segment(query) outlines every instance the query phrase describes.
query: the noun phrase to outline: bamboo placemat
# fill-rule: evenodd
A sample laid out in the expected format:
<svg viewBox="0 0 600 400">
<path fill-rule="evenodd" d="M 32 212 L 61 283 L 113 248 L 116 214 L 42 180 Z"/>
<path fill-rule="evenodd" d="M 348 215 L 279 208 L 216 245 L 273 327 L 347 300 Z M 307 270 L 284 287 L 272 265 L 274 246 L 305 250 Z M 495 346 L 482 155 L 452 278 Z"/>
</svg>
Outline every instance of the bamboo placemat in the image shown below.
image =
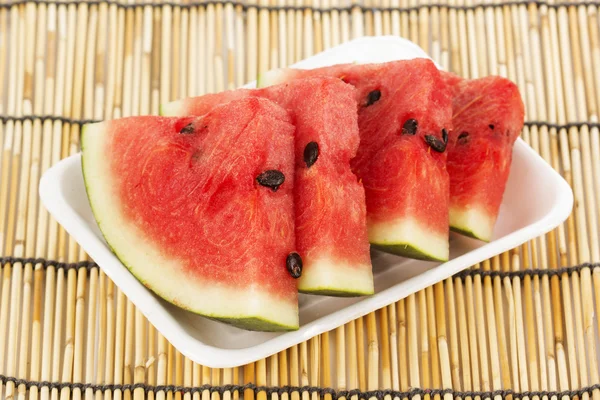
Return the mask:
<svg viewBox="0 0 600 400">
<path fill-rule="evenodd" d="M 598 345 L 600 282 L 600 262 L 599 222 L 600 202 L 600 137 L 597 106 L 600 99 L 600 34 L 597 2 L 428 0 L 273 0 L 149 3 L 101 1 L 80 2 L 47 0 L 0 2 L 0 187 L 0 249 L 2 269 L 0 291 L 0 392 L 8 399 L 99 399 L 214 400 L 248 399 L 295 400 L 379 398 L 383 399 L 516 398 L 531 399 L 573 397 L 600 400 Z M 192 363 L 173 348 L 47 214 L 36 195 L 39 176 L 56 161 L 78 151 L 81 121 L 159 112 L 157 106 L 172 99 L 233 88 L 254 79 L 258 72 L 288 64 L 357 36 L 397 34 L 419 43 L 443 67 L 471 78 L 497 73 L 518 82 L 526 104 L 528 121 L 521 136 L 573 185 L 576 201 L 574 212 L 563 226 L 543 237 L 340 328 L 243 368 L 214 370 Z"/>
</svg>

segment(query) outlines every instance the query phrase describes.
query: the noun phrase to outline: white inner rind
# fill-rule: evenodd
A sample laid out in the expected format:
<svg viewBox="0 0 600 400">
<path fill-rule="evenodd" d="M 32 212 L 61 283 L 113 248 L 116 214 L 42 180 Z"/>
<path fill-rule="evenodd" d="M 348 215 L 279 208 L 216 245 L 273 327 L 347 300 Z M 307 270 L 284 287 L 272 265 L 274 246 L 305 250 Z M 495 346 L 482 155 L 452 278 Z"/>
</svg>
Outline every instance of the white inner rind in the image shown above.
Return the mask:
<svg viewBox="0 0 600 400">
<path fill-rule="evenodd" d="M 180 307 L 199 314 L 215 318 L 237 319 L 254 318 L 265 320 L 275 324 L 292 328 L 297 328 L 299 324 L 297 303 L 270 294 L 258 283 L 248 287 L 232 287 L 212 281 L 204 281 L 200 275 L 188 273 L 181 268 L 181 262 L 173 258 L 165 257 L 152 242 L 123 215 L 115 189 L 117 185 L 111 180 L 110 164 L 107 160 L 104 137 L 103 123 L 87 126 L 83 139 L 83 169 L 91 205 L 98 224 L 107 241 L 118 257 L 142 283 L 164 299 Z"/>
<path fill-rule="evenodd" d="M 369 241 L 374 244 L 391 246 L 398 245 L 409 245 L 426 255 L 439 260 L 448 260 L 449 254 L 449 243 L 448 236 L 433 232 L 424 227 L 411 218 L 401 218 L 388 222 L 382 222 L 374 223 L 369 220 L 368 227 Z"/>
<path fill-rule="evenodd" d="M 477 207 L 465 209 L 459 209 L 452 206 L 449 211 L 450 222 L 450 226 L 456 229 L 472 233 L 472 235 L 479 239 L 486 241 L 490 241 L 492 237 L 495 221 L 489 214 Z"/>
<path fill-rule="evenodd" d="M 321 257 L 314 261 L 306 260 L 305 265 L 305 269 L 302 276 L 299 280 L 299 290 L 305 292 L 331 291 L 349 294 L 374 294 L 372 269 L 370 264 L 360 265 L 355 266 L 338 260 L 335 261 L 328 257 Z"/>
</svg>

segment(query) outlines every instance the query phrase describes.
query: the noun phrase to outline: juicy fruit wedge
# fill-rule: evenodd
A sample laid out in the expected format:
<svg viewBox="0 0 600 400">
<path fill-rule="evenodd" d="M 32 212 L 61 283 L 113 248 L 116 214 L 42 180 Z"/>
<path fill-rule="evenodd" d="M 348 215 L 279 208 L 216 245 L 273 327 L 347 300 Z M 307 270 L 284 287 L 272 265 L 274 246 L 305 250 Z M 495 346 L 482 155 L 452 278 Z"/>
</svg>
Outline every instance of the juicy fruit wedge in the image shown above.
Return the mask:
<svg viewBox="0 0 600 400">
<path fill-rule="evenodd" d="M 448 169 L 450 177 L 450 224 L 452 230 L 485 241 L 491 240 L 508 178 L 512 157 L 513 146 L 521 131 L 524 121 L 524 106 L 517 87 L 513 82 L 501 77 L 489 77 L 473 80 L 466 80 L 449 73 L 444 73 L 444 77 L 450 86 L 453 93 L 453 121 L 454 129 L 450 136 L 448 151 Z"/>
<path fill-rule="evenodd" d="M 286 111 L 266 99 L 244 99 L 216 108 L 202 117 L 173 118 L 150 116 L 124 118 L 87 126 L 82 136 L 83 170 L 89 200 L 96 220 L 107 242 L 117 256 L 144 285 L 169 302 L 195 313 L 246 329 L 272 331 L 298 329 L 297 282 L 286 269 L 286 259 L 295 246 L 293 211 L 293 126 Z"/>
<path fill-rule="evenodd" d="M 276 102 L 289 111 L 296 127 L 295 138 L 295 211 L 296 247 L 303 260 L 303 271 L 298 283 L 300 292 L 344 296 L 366 295 L 374 293 L 374 288 L 367 233 L 365 198 L 364 188 L 350 169 L 350 161 L 356 154 L 359 138 L 354 88 L 335 78 L 310 78 L 259 90 L 241 89 L 185 99 L 164 105 L 161 111 L 168 115 L 203 115 L 215 106 L 236 99 L 254 97 L 267 98 Z"/>
<path fill-rule="evenodd" d="M 448 207 L 449 179 L 446 167 L 446 138 L 452 127 L 452 105 L 449 91 L 438 70 L 429 59 L 415 59 L 377 64 L 344 64 L 310 70 L 288 69 L 274 70 L 260 76 L 258 84 L 264 87 L 311 76 L 328 76 L 337 78 L 355 87 L 358 106 L 358 119 L 360 135 L 360 146 L 351 164 L 354 172 L 363 182 L 366 195 L 369 240 L 374 247 L 403 256 L 428 260 L 447 261 L 449 256 L 449 226 Z"/>
</svg>

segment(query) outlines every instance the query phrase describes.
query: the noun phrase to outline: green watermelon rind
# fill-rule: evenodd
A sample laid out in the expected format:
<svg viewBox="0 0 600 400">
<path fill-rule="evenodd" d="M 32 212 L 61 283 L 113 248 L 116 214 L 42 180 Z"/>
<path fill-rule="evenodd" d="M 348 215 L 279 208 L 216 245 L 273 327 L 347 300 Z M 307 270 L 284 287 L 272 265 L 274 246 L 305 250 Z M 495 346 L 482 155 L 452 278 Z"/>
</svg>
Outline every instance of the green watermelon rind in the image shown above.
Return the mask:
<svg viewBox="0 0 600 400">
<path fill-rule="evenodd" d="M 407 218 L 400 218 L 395 220 L 391 220 L 387 222 L 376 222 L 372 220 L 368 220 L 369 238 L 372 248 L 385 252 L 409 258 L 427 261 L 447 262 L 449 258 L 449 237 L 448 233 L 444 234 L 431 232 L 428 226 L 424 225 L 413 219 Z"/>
<path fill-rule="evenodd" d="M 437 257 L 429 253 L 425 250 L 412 245 L 406 243 L 388 244 L 383 244 L 371 242 L 371 245 L 374 249 L 388 253 L 397 255 L 408 258 L 426 261 L 430 261 L 445 262 L 449 260 L 446 258 Z"/>
<path fill-rule="evenodd" d="M 319 295 L 335 297 L 348 297 L 346 298 L 365 296 L 373 295 L 375 291 L 355 291 L 337 290 L 325 287 L 321 287 L 317 288 L 312 288 L 309 290 L 303 289 L 305 290 L 299 290 L 300 293 L 315 295 Z"/>
<path fill-rule="evenodd" d="M 86 157 L 88 145 L 89 129 L 100 126 L 104 123 L 94 123 L 96 124 L 84 125 L 81 132 L 82 170 L 84 184 L 93 216 L 106 243 L 111 251 L 139 282 L 158 296 L 169 303 L 190 312 L 206 318 L 234 326 L 245 330 L 277 332 L 294 331 L 299 328 L 298 322 L 292 325 L 278 322 L 274 320 L 254 315 L 230 315 L 225 316 L 207 312 L 187 306 L 169 296 L 159 288 L 154 287 L 138 273 L 135 268 L 126 261 L 126 257 L 116 249 L 106 232 L 105 225 L 96 209 L 92 187 L 88 176 L 91 166 L 87 166 L 88 157 Z"/>
<path fill-rule="evenodd" d="M 473 232 L 473 230 L 460 228 L 460 227 L 451 226 L 450 228 L 453 232 L 475 239 L 484 241 L 489 242 L 489 240 L 483 239 Z"/>
</svg>

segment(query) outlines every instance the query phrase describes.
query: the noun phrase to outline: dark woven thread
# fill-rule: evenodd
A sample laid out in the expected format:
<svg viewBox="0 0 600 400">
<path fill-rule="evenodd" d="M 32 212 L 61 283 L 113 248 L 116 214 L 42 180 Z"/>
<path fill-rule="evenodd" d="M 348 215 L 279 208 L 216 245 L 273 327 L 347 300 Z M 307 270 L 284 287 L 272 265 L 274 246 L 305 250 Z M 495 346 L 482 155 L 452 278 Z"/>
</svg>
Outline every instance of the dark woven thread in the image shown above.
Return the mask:
<svg viewBox="0 0 600 400">
<path fill-rule="evenodd" d="M 527 276 L 531 277 L 538 276 L 538 277 L 545 276 L 553 277 L 556 276 L 561 277 L 566 274 L 568 276 L 580 272 L 585 269 L 594 269 L 600 267 L 600 263 L 584 263 L 576 266 L 553 269 L 528 269 L 516 271 L 493 271 L 478 269 L 471 269 L 462 271 L 453 276 L 464 280 L 467 277 L 472 277 L 476 276 L 496 278 L 497 277 L 502 278 L 513 278 L 517 277 L 522 279 Z"/>
<path fill-rule="evenodd" d="M 6 256 L 4 257 L 0 257 L 0 265 L 11 264 L 31 264 L 37 266 L 41 266 L 45 268 L 52 267 L 69 270 L 70 269 L 79 269 L 84 268 L 89 269 L 94 268 L 98 266 L 95 262 L 89 261 L 82 261 L 73 263 L 69 263 L 61 262 L 53 260 L 49 260 L 42 258 L 26 258 L 18 257 Z"/>
<path fill-rule="evenodd" d="M 16 0 L 6 3 L 0 3 L 0 8 L 8 8 L 29 3 L 63 5 L 63 6 L 78 5 L 96 6 L 100 4 L 114 5 L 119 8 L 166 7 L 164 6 L 176 7 L 183 9 L 202 6 L 221 4 L 221 5 L 230 4 L 245 10 L 250 9 L 254 9 L 276 11 L 307 11 L 326 12 L 337 11 L 339 12 L 357 9 L 364 11 L 395 11 L 408 12 L 423 9 L 441 8 L 461 10 L 472 10 L 480 8 L 501 8 L 507 6 L 524 6 L 535 5 L 539 7 L 544 6 L 551 8 L 556 8 L 576 6 L 598 6 L 598 2 L 594 1 L 576 2 L 572 1 L 561 3 L 549 3 L 543 0 L 527 1 L 514 0 L 501 3 L 495 3 L 459 6 L 446 4 L 425 4 L 409 7 L 369 7 L 362 5 L 355 5 L 344 7 L 332 7 L 320 8 L 305 6 L 294 6 L 290 5 L 280 6 L 249 4 L 234 0 L 226 1 L 217 1 L 213 0 L 201 1 L 193 1 L 189 3 L 181 4 L 172 1 L 160 2 L 148 2 L 132 4 L 128 4 L 111 0 L 94 0 L 83 3 L 78 0 L 36 0 L 32 1 L 22 0 Z"/>
<path fill-rule="evenodd" d="M 478 391 L 455 391 L 451 389 L 415 389 L 405 392 L 390 390 L 375 390 L 371 391 L 349 390 L 337 390 L 330 388 L 315 387 L 311 386 L 295 387 L 290 386 L 274 387 L 258 386 L 254 384 L 213 386 L 209 385 L 194 387 L 189 387 L 170 385 L 152 386 L 141 383 L 131 384 L 108 384 L 104 385 L 98 384 L 81 383 L 37 382 L 0 375 L 0 381 L 13 383 L 17 386 L 23 386 L 27 389 L 34 387 L 39 389 L 45 387 L 58 390 L 67 389 L 84 391 L 88 390 L 97 391 L 129 391 L 141 389 L 147 392 L 175 392 L 192 394 L 207 391 L 211 393 L 240 392 L 251 390 L 255 393 L 264 392 L 268 395 L 277 394 L 290 394 L 295 392 L 315 394 L 322 396 L 329 394 L 335 399 L 343 397 L 348 398 L 356 396 L 362 399 L 369 399 L 374 398 L 381 400 L 386 396 L 402 398 L 417 396 L 442 396 L 449 394 L 455 397 L 465 398 L 469 397 L 492 398 L 499 396 L 504 398 L 510 395 L 517 398 L 548 397 L 580 397 L 584 394 L 590 394 L 594 391 L 600 389 L 600 383 L 575 390 L 561 391 L 536 391 L 516 392 L 512 390 Z"/>
<path fill-rule="evenodd" d="M 523 278 L 527 276 L 531 277 L 538 276 L 547 276 L 551 277 L 556 276 L 561 277 L 566 274 L 568 276 L 580 272 L 584 269 L 591 269 L 600 268 L 600 263 L 584 263 L 579 265 L 555 269 L 529 269 L 517 271 L 487 271 L 480 269 L 471 269 L 465 270 L 453 276 L 464 280 L 467 277 L 479 276 L 484 277 L 515 278 L 513 277 Z M 5 257 L 0 257 L 0 265 L 11 264 L 30 264 L 46 268 L 50 266 L 57 268 L 67 269 L 77 269 L 84 268 L 89 269 L 99 267 L 94 261 L 83 261 L 72 263 L 59 262 L 54 260 L 49 260 L 42 258 L 27 258 L 7 256 Z"/>
<path fill-rule="evenodd" d="M 600 123 L 592 122 L 574 122 L 562 124 L 558 124 L 541 121 L 527 121 L 523 124 L 528 127 L 546 127 L 549 129 L 554 129 L 559 130 L 564 129 L 568 130 L 574 128 L 580 129 L 585 126 L 589 128 L 600 128 Z"/>
<path fill-rule="evenodd" d="M 67 117 L 52 115 L 30 115 L 18 116 L 0 115 L 0 121 L 6 123 L 10 121 L 19 122 L 38 120 L 43 122 L 48 120 L 53 122 L 56 121 L 69 124 L 80 125 L 91 123 L 101 122 L 101 120 L 87 119 L 76 119 Z M 594 122 L 574 122 L 563 124 L 558 124 L 541 121 L 526 121 L 524 125 L 528 127 L 545 127 L 558 130 L 575 128 L 580 129 L 585 126 L 589 128 L 600 128 L 600 123 Z"/>
<path fill-rule="evenodd" d="M 52 115 L 30 115 L 18 116 L 0 115 L 0 122 L 6 123 L 10 121 L 15 122 L 19 122 L 39 120 L 42 122 L 49 121 L 56 122 L 60 122 L 70 124 L 82 125 L 90 123 L 100 122 L 100 120 L 84 119 L 75 119 L 67 117 Z"/>
</svg>

